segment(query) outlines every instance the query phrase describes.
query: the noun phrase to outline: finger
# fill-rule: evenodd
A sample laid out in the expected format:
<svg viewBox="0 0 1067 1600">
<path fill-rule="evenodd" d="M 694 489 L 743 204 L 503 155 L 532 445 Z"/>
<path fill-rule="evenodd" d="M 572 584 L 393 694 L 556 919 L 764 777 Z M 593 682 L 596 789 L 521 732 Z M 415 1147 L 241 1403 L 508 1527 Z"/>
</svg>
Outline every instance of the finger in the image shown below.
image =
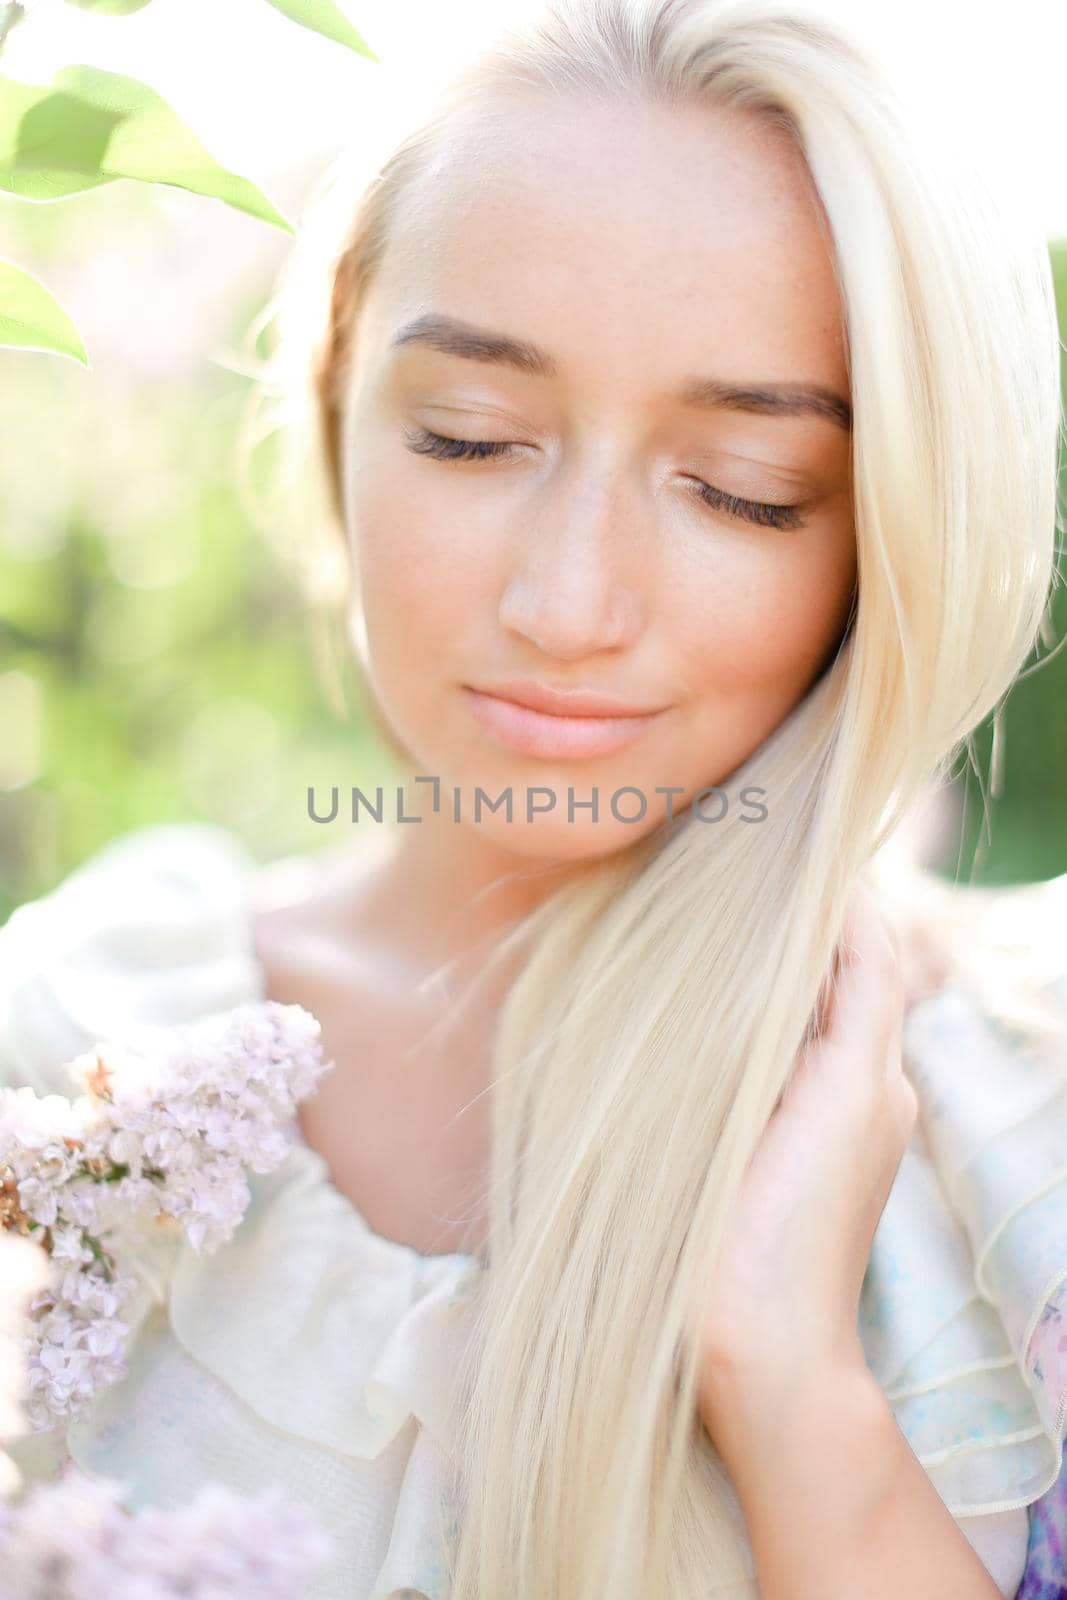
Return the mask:
<svg viewBox="0 0 1067 1600">
<path fill-rule="evenodd" d="M 862 883 L 856 883 L 850 896 L 843 919 L 841 931 L 832 955 L 829 969 L 820 988 L 815 1015 L 815 1034 L 820 1036 L 830 1032 L 835 1020 L 837 995 L 846 963 L 862 956 L 867 943 L 874 911 L 871 896 Z"/>
<path fill-rule="evenodd" d="M 835 1054 L 877 1062 L 883 1069 L 899 1054 L 903 1009 L 903 981 L 898 947 L 871 894 L 864 885 L 857 885 L 847 910 L 838 951 L 837 970 L 831 981 L 827 1025 L 820 1041 Z"/>
<path fill-rule="evenodd" d="M 883 911 L 877 899 L 865 882 L 858 880 L 853 887 L 843 920 L 841 940 L 845 948 L 846 959 L 851 959 L 853 955 L 888 945 L 891 951 L 899 957 L 899 941 L 896 930 L 888 916 Z"/>
</svg>

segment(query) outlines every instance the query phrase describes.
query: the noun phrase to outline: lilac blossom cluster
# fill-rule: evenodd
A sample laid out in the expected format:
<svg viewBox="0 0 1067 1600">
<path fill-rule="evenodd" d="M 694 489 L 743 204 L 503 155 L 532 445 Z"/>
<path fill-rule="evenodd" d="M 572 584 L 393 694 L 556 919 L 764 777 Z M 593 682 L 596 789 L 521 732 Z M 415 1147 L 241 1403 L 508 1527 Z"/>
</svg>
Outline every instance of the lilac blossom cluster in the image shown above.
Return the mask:
<svg viewBox="0 0 1067 1600">
<path fill-rule="evenodd" d="M 332 1554 L 332 1542 L 309 1507 L 288 1503 L 275 1488 L 251 1500 L 213 1483 L 206 1485 L 189 1505 L 172 1508 L 144 1507 L 129 1513 L 120 1505 L 121 1482 L 86 1476 L 69 1457 L 56 1480 L 35 1485 L 16 1499 L 23 1482 L 17 1464 L 0 1448 L 0 1497 L 0 1532 L 0 1600 L 161 1600 L 181 1596 L 188 1600 L 231 1600 L 231 1596 L 255 1594 L 265 1600 L 304 1600 L 310 1574 Z M 48 1254 L 30 1239 L 6 1232 L 0 1242 L 0 1446 L 25 1432 L 26 1418 L 20 1401 L 24 1380 L 20 1343 L 31 1298 L 48 1276 Z"/>
<path fill-rule="evenodd" d="M 69 1462 L 58 1480 L 34 1486 L 17 1505 L 0 1503 L 0 1600 L 150 1600 L 230 1600 L 239 1595 L 255 1595 L 260 1600 L 303 1600 L 310 1572 L 328 1557 L 333 1544 L 309 1508 L 287 1502 L 276 1488 L 249 1500 L 217 1484 L 207 1484 L 190 1504 L 173 1508 L 143 1507 L 131 1515 L 119 1504 L 120 1484 L 114 1480 L 90 1478 Z"/>
<path fill-rule="evenodd" d="M 28 1236 L 44 1247 L 52 1263 L 49 1281 L 30 1303 L 30 1331 L 22 1346 L 28 1365 L 28 1418 L 35 1431 L 77 1418 L 95 1391 L 125 1376 L 125 1336 L 130 1326 L 120 1317 L 139 1280 L 123 1263 L 136 1260 L 140 1246 L 166 1232 L 182 1234 L 194 1250 L 211 1250 L 231 1237 L 251 1199 L 245 1168 L 261 1174 L 278 1166 L 291 1146 L 285 1126 L 324 1070 L 317 1020 L 300 1007 L 266 1002 L 230 1012 L 224 1030 L 187 1029 L 170 1034 L 165 1048 L 152 1051 L 112 1045 L 99 1046 L 68 1065 L 79 1097 L 39 1096 L 30 1088 L 0 1089 L 0 1227 Z"/>
<path fill-rule="evenodd" d="M 49 1273 L 47 1255 L 30 1241 L 12 1234 L 0 1232 L 0 1337 L 0 1496 L 14 1492 L 21 1486 L 21 1473 L 2 1445 L 26 1432 L 26 1420 L 22 1404 L 24 1384 L 24 1364 L 21 1344 L 28 1302 L 47 1280 Z"/>
</svg>

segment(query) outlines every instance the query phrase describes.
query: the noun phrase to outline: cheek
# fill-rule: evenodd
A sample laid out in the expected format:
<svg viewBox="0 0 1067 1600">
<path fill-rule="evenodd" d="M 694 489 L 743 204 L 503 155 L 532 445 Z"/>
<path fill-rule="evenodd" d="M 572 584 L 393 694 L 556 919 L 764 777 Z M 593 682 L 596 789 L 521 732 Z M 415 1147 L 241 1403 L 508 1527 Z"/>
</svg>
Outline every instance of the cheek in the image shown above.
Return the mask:
<svg viewBox="0 0 1067 1600">
<path fill-rule="evenodd" d="M 405 629 L 410 638 L 447 622 L 449 608 L 449 580 L 447 563 L 438 563 L 436 542 L 414 538 L 415 530 L 387 517 L 381 505 L 373 522 L 364 524 L 360 530 L 358 554 L 361 594 L 370 637 L 383 645 L 391 635 Z"/>
<path fill-rule="evenodd" d="M 699 695 L 760 697 L 781 706 L 790 705 L 811 682 L 844 628 L 855 574 L 854 540 L 848 524 L 808 537 L 770 535 L 723 549 L 723 558 L 674 588 L 670 629 L 684 660 L 690 687 Z"/>
<path fill-rule="evenodd" d="M 360 477 L 359 493 L 353 497 L 353 551 L 373 672 L 384 683 L 401 675 L 430 682 L 434 675 L 426 672 L 427 661 L 445 664 L 460 640 L 477 630 L 479 618 L 491 617 L 495 555 L 484 531 L 423 481 L 413 488 L 400 474 L 384 478 L 367 469 Z"/>
</svg>

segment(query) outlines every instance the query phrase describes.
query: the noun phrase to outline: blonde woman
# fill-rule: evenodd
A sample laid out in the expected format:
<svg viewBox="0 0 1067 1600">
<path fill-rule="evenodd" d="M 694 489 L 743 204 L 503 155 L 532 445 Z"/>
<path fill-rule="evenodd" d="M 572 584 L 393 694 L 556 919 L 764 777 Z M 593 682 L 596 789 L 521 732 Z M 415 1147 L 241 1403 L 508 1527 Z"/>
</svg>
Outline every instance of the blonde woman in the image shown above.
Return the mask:
<svg viewBox="0 0 1067 1600">
<path fill-rule="evenodd" d="M 130 1374 L 56 1445 L 150 1503 L 179 1501 L 210 1476 L 249 1490 L 277 1481 L 315 1506 L 339 1542 L 323 1600 L 685 1600 L 725 1593 L 781 1600 L 1062 1594 L 1050 1565 L 1064 1429 L 1067 1244 L 1067 882 L 998 895 L 951 891 L 892 857 L 898 827 L 1027 663 L 1045 617 L 1055 557 L 1058 346 L 1047 254 L 935 153 L 859 45 L 786 0 L 557 0 L 481 53 L 359 195 L 333 186 L 345 212 L 321 286 L 311 368 L 332 503 L 350 562 L 350 622 L 378 720 L 411 780 L 376 849 L 334 853 L 268 881 L 227 834 L 190 825 L 122 840 L 5 930 L 7 1072 L 37 1083 L 92 1038 L 170 1025 L 267 994 L 313 1010 L 336 1068 L 301 1110 L 291 1159 L 264 1180 L 234 1241 L 214 1256 L 184 1254 L 133 1341 Z"/>
</svg>

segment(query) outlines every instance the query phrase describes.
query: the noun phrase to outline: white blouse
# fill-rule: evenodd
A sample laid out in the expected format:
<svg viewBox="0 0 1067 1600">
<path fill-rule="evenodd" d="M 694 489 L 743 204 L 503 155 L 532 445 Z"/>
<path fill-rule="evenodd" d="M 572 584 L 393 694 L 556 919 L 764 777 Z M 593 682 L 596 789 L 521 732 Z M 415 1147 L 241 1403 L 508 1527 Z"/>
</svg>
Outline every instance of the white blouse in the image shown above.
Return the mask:
<svg viewBox="0 0 1067 1600">
<path fill-rule="evenodd" d="M 249 1176 L 252 1204 L 228 1245 L 202 1256 L 179 1240 L 164 1270 L 147 1256 L 141 1267 L 145 1291 L 128 1343 L 128 1377 L 99 1394 L 85 1418 L 66 1429 L 13 1441 L 11 1453 L 30 1479 L 48 1475 L 67 1449 L 84 1469 L 125 1482 L 128 1504 L 180 1505 L 211 1478 L 250 1494 L 274 1484 L 314 1509 L 338 1553 L 307 1591 L 311 1600 L 446 1600 L 445 1550 L 454 1509 L 445 1503 L 446 1385 L 462 1341 L 479 1261 L 462 1253 L 428 1256 L 373 1232 L 292 1123 L 293 1149 L 274 1173 Z M 1024 1571 L 1030 1506 L 1061 1472 L 1067 1394 L 1067 880 L 1066 876 L 1013 901 L 1060 935 L 1060 953 L 1034 985 L 1059 1019 L 1036 1046 L 1012 1023 L 991 1017 L 964 983 L 944 988 L 913 1006 L 904 1022 L 905 1061 L 919 1094 L 922 1114 L 877 1230 L 863 1293 L 860 1326 L 866 1357 L 913 1449 L 1005 1596 L 1014 1596 Z M 0 933 L 0 1082 L 69 1094 L 60 1066 L 101 1039 L 149 1043 L 155 1029 L 202 1020 L 264 996 L 264 977 L 252 948 L 256 865 L 233 834 L 191 823 L 133 833 L 104 849 L 49 896 L 17 910 Z"/>
</svg>

